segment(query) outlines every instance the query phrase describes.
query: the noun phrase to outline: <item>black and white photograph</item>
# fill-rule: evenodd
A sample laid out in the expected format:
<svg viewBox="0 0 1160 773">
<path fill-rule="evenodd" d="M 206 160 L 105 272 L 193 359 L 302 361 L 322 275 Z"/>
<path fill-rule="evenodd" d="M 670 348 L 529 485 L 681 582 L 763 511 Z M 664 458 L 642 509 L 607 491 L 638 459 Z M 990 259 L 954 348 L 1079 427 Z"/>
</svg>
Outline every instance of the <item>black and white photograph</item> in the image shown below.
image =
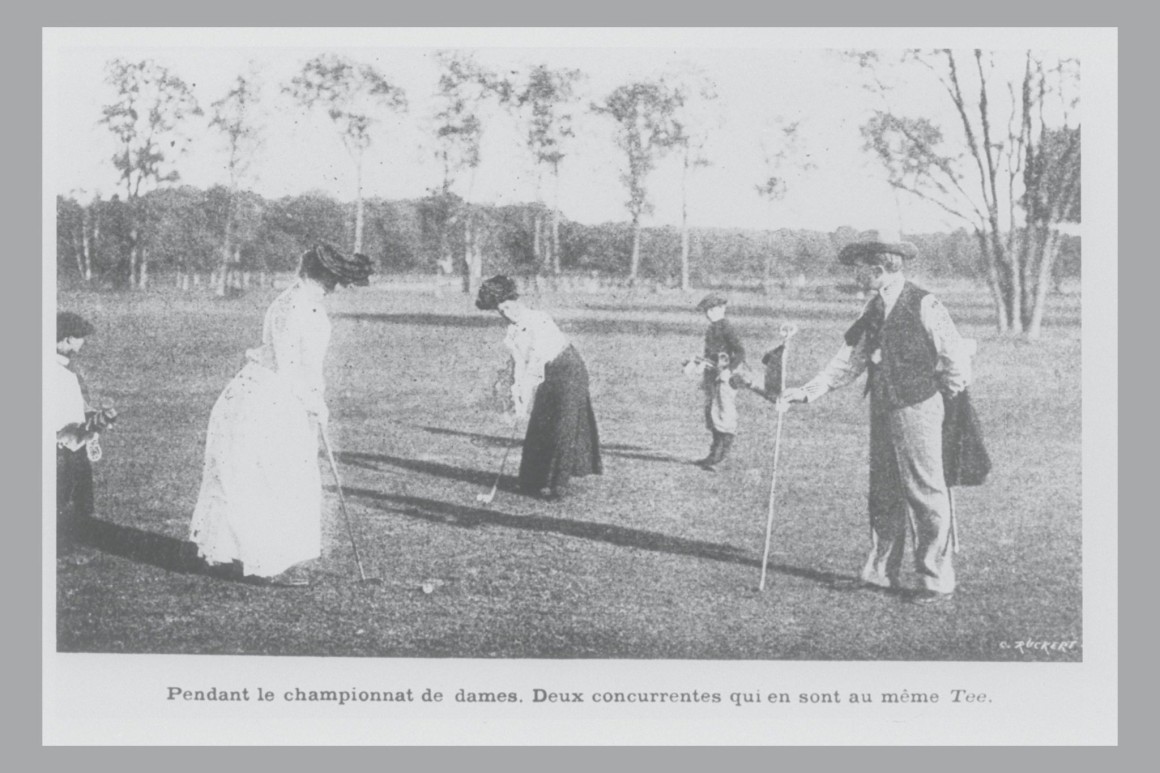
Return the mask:
<svg viewBox="0 0 1160 773">
<path fill-rule="evenodd" d="M 1114 29 L 54 29 L 44 29 L 44 338 L 44 493 L 45 734 L 86 742 L 138 713 L 138 743 L 635 743 L 1105 742 L 1115 734 L 1116 35 Z M 1055 706 L 1067 695 L 1113 723 L 1008 719 Z M 287 731 L 346 716 L 357 721 L 324 737 Z M 132 707 L 100 713 L 108 689 Z"/>
</svg>

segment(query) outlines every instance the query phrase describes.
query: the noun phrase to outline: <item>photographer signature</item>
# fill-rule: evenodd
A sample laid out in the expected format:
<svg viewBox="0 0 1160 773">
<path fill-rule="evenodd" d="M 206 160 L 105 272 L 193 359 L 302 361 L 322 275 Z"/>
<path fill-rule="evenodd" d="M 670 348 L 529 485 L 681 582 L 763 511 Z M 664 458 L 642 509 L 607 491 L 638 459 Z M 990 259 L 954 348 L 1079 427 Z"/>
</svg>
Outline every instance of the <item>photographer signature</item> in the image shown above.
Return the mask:
<svg viewBox="0 0 1160 773">
<path fill-rule="evenodd" d="M 999 642 L 999 649 L 1016 651 L 1021 654 L 1041 653 L 1048 654 L 1056 653 L 1063 654 L 1074 652 L 1080 648 L 1080 642 L 1076 640 L 1059 640 L 1053 641 L 1027 638 L 1013 641 L 1004 640 Z"/>
</svg>

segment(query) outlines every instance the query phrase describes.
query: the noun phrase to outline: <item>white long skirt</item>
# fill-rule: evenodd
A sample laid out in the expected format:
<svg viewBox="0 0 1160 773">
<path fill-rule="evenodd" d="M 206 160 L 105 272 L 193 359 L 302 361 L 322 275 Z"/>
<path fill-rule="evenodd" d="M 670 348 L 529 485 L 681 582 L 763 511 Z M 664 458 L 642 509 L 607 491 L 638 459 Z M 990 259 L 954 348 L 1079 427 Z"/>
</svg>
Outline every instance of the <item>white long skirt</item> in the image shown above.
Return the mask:
<svg viewBox="0 0 1160 773">
<path fill-rule="evenodd" d="M 321 550 L 321 487 L 316 430 L 303 406 L 276 373 L 251 362 L 227 386 L 212 409 L 208 430 L 202 482 L 189 536 L 206 562 L 214 564 L 241 561 L 244 574 L 271 577 L 302 561 L 319 557 Z"/>
</svg>

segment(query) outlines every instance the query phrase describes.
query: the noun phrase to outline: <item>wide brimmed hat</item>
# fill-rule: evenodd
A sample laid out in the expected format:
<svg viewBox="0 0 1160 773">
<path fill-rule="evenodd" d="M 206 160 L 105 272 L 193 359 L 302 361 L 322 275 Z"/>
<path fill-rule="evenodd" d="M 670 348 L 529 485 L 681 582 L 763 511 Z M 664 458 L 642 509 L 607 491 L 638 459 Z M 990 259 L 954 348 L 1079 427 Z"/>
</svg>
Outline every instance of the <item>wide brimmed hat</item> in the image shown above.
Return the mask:
<svg viewBox="0 0 1160 773">
<path fill-rule="evenodd" d="M 918 250 L 914 244 L 902 240 L 899 233 L 881 230 L 874 232 L 874 239 L 855 242 L 847 245 L 840 251 L 838 259 L 841 264 L 849 266 L 872 263 L 876 255 L 891 254 L 896 255 L 908 261 L 918 257 Z"/>
<path fill-rule="evenodd" d="M 496 275 L 483 282 L 479 289 L 475 303 L 478 309 L 488 311 L 495 311 L 502 302 L 519 299 L 518 288 L 514 280 L 504 275 Z"/>
<path fill-rule="evenodd" d="M 365 286 L 369 285 L 369 277 L 374 271 L 374 265 L 372 260 L 369 256 L 357 252 L 348 257 L 344 255 L 332 246 L 325 243 L 320 243 L 314 246 L 311 250 L 321 266 L 336 277 L 339 283 L 343 285 Z"/>
<path fill-rule="evenodd" d="M 68 338 L 85 338 L 96 332 L 92 324 L 78 314 L 71 312 L 58 312 L 56 326 L 57 334 L 57 343 Z"/>
<path fill-rule="evenodd" d="M 715 292 L 711 292 L 701 299 L 697 305 L 696 310 L 702 312 L 715 307 L 727 305 L 728 300 L 723 294 Z"/>
</svg>

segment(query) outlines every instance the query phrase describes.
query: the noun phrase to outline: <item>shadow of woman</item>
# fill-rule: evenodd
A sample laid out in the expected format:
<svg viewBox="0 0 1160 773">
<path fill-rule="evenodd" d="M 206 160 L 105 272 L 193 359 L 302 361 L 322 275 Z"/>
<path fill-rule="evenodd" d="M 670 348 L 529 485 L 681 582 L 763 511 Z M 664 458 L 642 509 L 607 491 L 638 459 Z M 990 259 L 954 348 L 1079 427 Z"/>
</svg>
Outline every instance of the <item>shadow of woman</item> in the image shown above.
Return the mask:
<svg viewBox="0 0 1160 773">
<path fill-rule="evenodd" d="M 195 574 L 221 579 L 244 582 L 239 566 L 228 565 L 214 566 L 207 565 L 198 555 L 197 546 L 192 542 L 97 519 L 91 517 L 79 530 L 77 542 L 104 553 L 179 574 Z"/>
<path fill-rule="evenodd" d="M 362 488 L 344 488 L 347 495 L 365 500 L 373 507 L 385 512 L 461 528 L 475 528 L 491 526 L 557 534 L 625 547 L 760 568 L 760 559 L 735 546 L 692 539 L 624 526 L 534 514 L 517 514 L 406 495 L 391 494 Z M 771 563 L 768 571 L 830 585 L 849 578 L 831 572 Z"/>
</svg>

